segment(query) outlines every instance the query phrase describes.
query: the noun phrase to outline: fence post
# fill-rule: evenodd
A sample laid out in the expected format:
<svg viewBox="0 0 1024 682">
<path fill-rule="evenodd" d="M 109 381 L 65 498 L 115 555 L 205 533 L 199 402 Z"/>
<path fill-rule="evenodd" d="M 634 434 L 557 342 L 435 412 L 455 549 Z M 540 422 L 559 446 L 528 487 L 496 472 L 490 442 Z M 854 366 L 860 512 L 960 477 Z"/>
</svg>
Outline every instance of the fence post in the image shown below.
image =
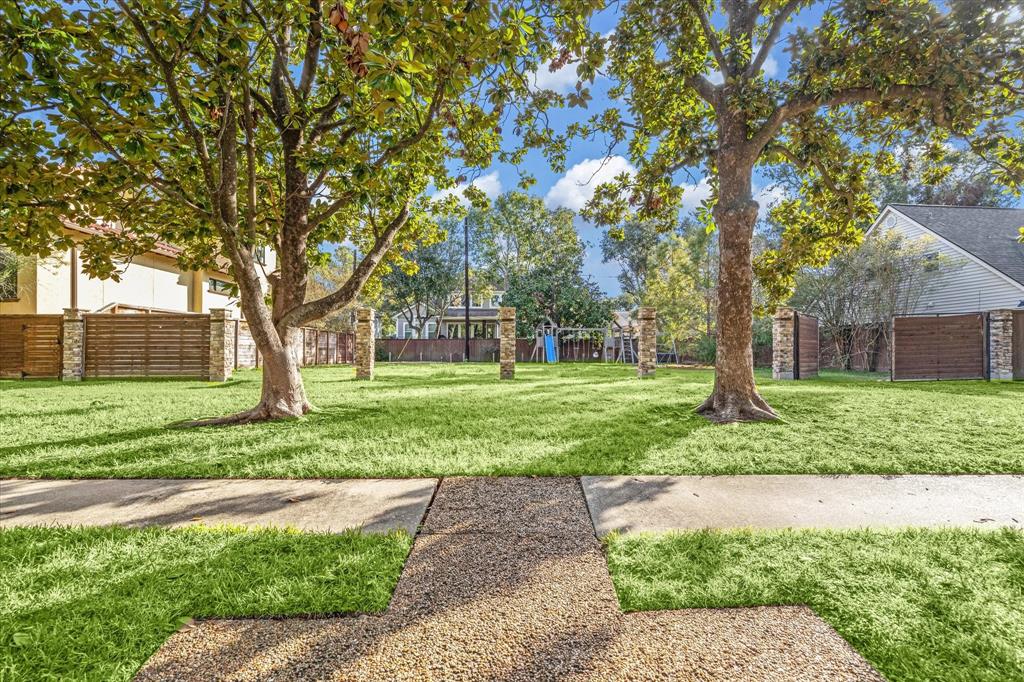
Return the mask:
<svg viewBox="0 0 1024 682">
<path fill-rule="evenodd" d="M 1014 312 L 1011 308 L 989 311 L 989 346 L 988 350 L 990 366 L 989 379 L 994 380 L 1010 380 L 1014 379 L 1013 364 L 1013 354 Z"/>
<path fill-rule="evenodd" d="M 375 357 L 374 328 L 374 310 L 370 308 L 360 308 L 357 313 L 356 336 L 356 378 L 360 380 L 372 380 L 374 375 Z"/>
<path fill-rule="evenodd" d="M 773 352 L 772 375 L 775 380 L 792 380 L 796 378 L 795 367 L 795 341 L 796 313 L 793 308 L 785 307 L 779 307 L 776 312 L 773 321 Z"/>
<path fill-rule="evenodd" d="M 516 329 L 516 309 L 512 307 L 500 307 L 498 315 L 500 328 L 499 348 L 500 366 L 500 371 L 499 375 L 501 380 L 510 380 L 514 378 L 515 371 Z"/>
<path fill-rule="evenodd" d="M 637 376 L 641 378 L 653 376 L 655 372 L 657 359 L 656 336 L 656 309 L 652 307 L 641 307 L 638 312 L 639 324 L 638 359 Z"/>
<path fill-rule="evenodd" d="M 209 319 L 210 329 L 210 347 L 208 376 L 210 381 L 221 382 L 226 381 L 231 378 L 234 364 L 233 351 L 234 346 L 230 338 L 228 327 L 229 320 L 227 309 L 210 309 Z"/>
<path fill-rule="evenodd" d="M 85 351 L 84 342 L 84 319 L 82 310 L 67 307 L 63 312 L 62 337 L 62 358 L 61 381 L 81 381 L 84 375 L 84 355 Z"/>
</svg>

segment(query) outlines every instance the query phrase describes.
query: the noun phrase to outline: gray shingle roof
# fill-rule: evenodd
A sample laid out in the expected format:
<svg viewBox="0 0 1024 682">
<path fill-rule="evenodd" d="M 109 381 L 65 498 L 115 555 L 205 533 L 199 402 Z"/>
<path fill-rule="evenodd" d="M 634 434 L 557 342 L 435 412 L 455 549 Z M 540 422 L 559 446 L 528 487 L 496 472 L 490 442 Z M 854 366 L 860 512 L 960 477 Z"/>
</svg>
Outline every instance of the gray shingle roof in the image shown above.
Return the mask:
<svg viewBox="0 0 1024 682">
<path fill-rule="evenodd" d="M 1024 245 L 1018 241 L 1020 227 L 1024 226 L 1024 209 L 1016 208 L 965 207 L 933 205 L 890 204 L 895 210 L 923 226 L 1024 286 Z"/>
</svg>

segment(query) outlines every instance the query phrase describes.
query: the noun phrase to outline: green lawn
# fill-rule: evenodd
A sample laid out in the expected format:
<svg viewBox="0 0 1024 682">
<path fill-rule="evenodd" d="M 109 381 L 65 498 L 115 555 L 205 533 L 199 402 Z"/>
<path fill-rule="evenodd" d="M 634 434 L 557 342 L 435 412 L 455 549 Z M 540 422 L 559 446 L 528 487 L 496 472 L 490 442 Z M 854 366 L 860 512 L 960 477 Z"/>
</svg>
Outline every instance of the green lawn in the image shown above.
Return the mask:
<svg viewBox="0 0 1024 682">
<path fill-rule="evenodd" d="M 616 365 L 519 365 L 515 382 L 499 382 L 497 365 L 392 365 L 379 365 L 375 382 L 355 382 L 351 366 L 305 369 L 308 392 L 319 411 L 300 421 L 192 430 L 167 428 L 179 420 L 224 414 L 254 405 L 258 396 L 259 372 L 245 371 L 226 384 L 185 381 L 87 381 L 77 384 L 43 381 L 0 381 L 0 476 L 51 477 L 397 477 L 469 474 L 513 475 L 803 473 L 1024 472 L 1024 383 L 951 382 L 899 383 L 835 373 L 801 382 L 773 382 L 763 374 L 758 378 L 765 396 L 785 418 L 785 423 L 716 426 L 691 412 L 711 388 L 711 371 L 661 368 L 653 380 L 637 381 L 633 368 Z"/>
<path fill-rule="evenodd" d="M 0 680 L 127 680 L 172 633 L 192 616 L 239 616 L 377 612 L 385 610 L 412 542 L 408 535 L 312 534 L 279 530 L 199 529 L 129 529 L 111 527 L 87 529 L 35 528 L 0 530 Z"/>
<path fill-rule="evenodd" d="M 749 531 L 710 532 L 608 537 L 607 544 L 610 570 L 624 610 L 639 610 L 789 604 L 807 604 L 832 625 L 891 681 L 960 680 L 1003 682 L 1024 679 L 1024 534 L 1014 531 L 908 530 L 887 532 Z"/>
</svg>

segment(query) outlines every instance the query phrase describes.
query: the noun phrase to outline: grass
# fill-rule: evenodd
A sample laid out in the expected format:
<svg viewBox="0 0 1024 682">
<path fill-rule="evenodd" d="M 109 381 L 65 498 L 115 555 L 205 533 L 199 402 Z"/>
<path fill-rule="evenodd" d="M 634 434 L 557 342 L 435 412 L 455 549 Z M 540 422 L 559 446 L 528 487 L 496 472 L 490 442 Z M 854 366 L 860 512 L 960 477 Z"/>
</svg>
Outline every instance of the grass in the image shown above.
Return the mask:
<svg viewBox="0 0 1024 682">
<path fill-rule="evenodd" d="M 225 384 L 168 380 L 90 381 L 70 385 L 54 381 L 0 381 L 0 476 L 47 477 L 398 477 L 459 475 L 701 474 L 774 473 L 1024 473 L 1024 383 L 966 382 L 900 383 L 836 373 L 800 382 L 774 382 L 760 373 L 761 391 L 785 418 L 785 423 L 714 426 L 691 411 L 711 391 L 712 371 L 662 368 L 654 379 L 639 381 L 632 368 L 619 365 L 520 365 L 514 382 L 499 382 L 497 365 L 379 365 L 374 382 L 354 382 L 352 367 L 309 368 L 304 371 L 308 393 L 319 410 L 300 421 L 190 430 L 167 428 L 179 420 L 225 414 L 252 406 L 258 399 L 260 373 L 243 371 Z"/>
<path fill-rule="evenodd" d="M 336 535 L 298 533 L 282 530 L 115 528 L 72 529 L 51 527 L 0 530 L 0 680 L 127 680 L 172 633 L 192 616 L 257 616 L 381 611 L 386 608 L 412 541 L 408 534 L 370 535 L 351 533 Z"/>
<path fill-rule="evenodd" d="M 611 536 L 606 540 L 610 570 L 622 607 L 628 611 L 697 607 L 808 604 L 891 681 L 988 680 L 1001 682 L 1024 679 L 1024 534 L 1017 531 L 919 530 L 892 531 L 705 531 L 657 535 Z"/>
</svg>

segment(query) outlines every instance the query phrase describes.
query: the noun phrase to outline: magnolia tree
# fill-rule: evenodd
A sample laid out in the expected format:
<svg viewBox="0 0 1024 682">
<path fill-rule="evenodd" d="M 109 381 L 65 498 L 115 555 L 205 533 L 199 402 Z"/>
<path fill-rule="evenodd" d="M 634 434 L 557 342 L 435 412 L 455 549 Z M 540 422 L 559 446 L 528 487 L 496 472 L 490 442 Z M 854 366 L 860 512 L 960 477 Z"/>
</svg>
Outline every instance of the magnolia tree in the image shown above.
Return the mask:
<svg viewBox="0 0 1024 682">
<path fill-rule="evenodd" d="M 87 0 L 69 5 L 50 0 L 3 2 L 3 58 L 0 65 L 0 242 L 20 253 L 41 255 L 69 246 L 63 222 L 107 221 L 120 229 L 110 238 L 88 240 L 82 250 L 85 271 L 95 277 L 117 277 L 118 264 L 159 239 L 184 247 L 183 267 L 229 267 L 264 366 L 261 402 L 253 409 L 216 421 L 239 422 L 301 415 L 311 409 L 293 355 L 294 329 L 351 303 L 382 263 L 401 260 L 401 250 L 437 232 L 424 191 L 456 185 L 448 169 L 487 166 L 500 148 L 500 123 L 516 102 L 529 100 L 529 74 L 564 46 L 587 36 L 583 24 L 593 0 L 464 0 L 325 2 L 321 0 Z M 322 261 L 319 244 L 353 243 L 362 257 L 344 283 L 321 296 L 309 299 L 310 267 Z M 278 269 L 267 274 L 271 291 L 262 290 L 256 248 L 271 245 L 278 254 Z"/>
<path fill-rule="evenodd" d="M 636 170 L 598 188 L 585 213 L 603 224 L 618 225 L 631 214 L 647 217 L 663 216 L 669 230 L 678 218 L 681 172 L 697 169 L 706 175 L 714 193 L 707 205 L 719 241 L 718 340 L 714 391 L 697 411 L 721 421 L 774 419 L 777 415 L 755 390 L 752 359 L 752 293 L 755 269 L 775 300 L 789 293 L 794 275 L 802 264 L 823 265 L 833 253 L 857 242 L 863 236 L 858 226 L 876 210 L 866 189 L 868 169 L 894 170 L 892 155 L 883 151 L 907 134 L 928 133 L 936 146 L 957 137 L 994 166 L 994 179 L 1018 191 L 1024 181 L 1024 148 L 1016 125 L 1024 100 L 1024 34 L 1019 3 L 1002 0 L 830 0 L 629 0 L 621 4 L 618 23 L 612 35 L 594 40 L 589 51 L 580 49 L 582 80 L 594 77 L 596 58 L 606 56 L 606 73 L 616 81 L 610 95 L 616 106 L 570 128 L 565 137 L 544 134 L 538 122 L 533 141 L 560 163 L 571 136 L 607 136 L 611 145 L 624 145 Z M 753 174 L 757 167 L 790 164 L 801 177 L 799 195 L 776 204 L 773 217 L 786 227 L 779 247 L 752 259 L 752 238 L 760 207 L 754 197 Z M 783 42 L 790 61 L 787 72 L 774 75 L 765 71 L 770 56 L 781 53 Z"/>
</svg>

